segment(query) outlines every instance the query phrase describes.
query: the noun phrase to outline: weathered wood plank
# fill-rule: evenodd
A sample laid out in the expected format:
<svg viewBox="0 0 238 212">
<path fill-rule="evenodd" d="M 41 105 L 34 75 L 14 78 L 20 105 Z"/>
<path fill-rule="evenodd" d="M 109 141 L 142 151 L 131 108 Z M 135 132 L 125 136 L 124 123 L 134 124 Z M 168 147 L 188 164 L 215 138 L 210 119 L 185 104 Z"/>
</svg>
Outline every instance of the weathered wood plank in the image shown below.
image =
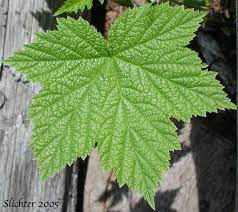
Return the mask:
<svg viewBox="0 0 238 212">
<path fill-rule="evenodd" d="M 0 0 L 0 12 L 1 10 L 0 15 L 0 62 L 1 62 L 3 55 L 3 50 L 5 37 L 6 29 L 7 16 L 8 6 L 8 0 Z"/>
<path fill-rule="evenodd" d="M 0 106 L 0 169 L 1 176 L 0 179 L 0 211 L 7 212 L 21 212 L 52 211 L 51 207 L 43 208 L 38 208 L 38 201 L 59 201 L 59 207 L 53 211 L 73 211 L 75 207 L 76 193 L 75 189 L 67 188 L 72 181 L 70 173 L 74 173 L 72 182 L 77 183 L 75 175 L 75 171 L 68 173 L 64 170 L 54 176 L 41 185 L 39 181 L 40 177 L 36 162 L 33 160 L 31 150 L 28 145 L 31 137 L 31 127 L 29 122 L 26 118 L 26 113 L 32 98 L 39 90 L 39 86 L 26 81 L 23 76 L 13 70 L 9 67 L 4 66 L 2 70 L 2 76 L 0 82 L 0 93 L 4 94 L 5 100 L 3 107 Z M 53 21 L 51 17 L 44 16 L 40 17 L 42 11 L 49 11 L 48 5 L 54 6 L 54 1 L 34 0 L 0 0 L 0 60 L 9 56 L 14 52 L 22 48 L 24 43 L 28 43 L 34 39 L 34 33 L 43 30 L 39 27 L 44 25 L 44 28 L 52 28 Z M 9 200 L 11 197 L 18 201 L 21 197 L 25 201 L 32 201 L 36 202 L 35 207 L 25 208 L 21 207 L 13 208 L 3 208 L 3 200 Z M 37 14 L 39 16 L 40 24 L 36 19 L 33 14 Z"/>
<path fill-rule="evenodd" d="M 191 124 L 187 124 L 180 132 L 179 137 L 184 149 L 173 154 L 170 169 L 164 173 L 157 191 L 155 199 L 156 207 L 156 211 L 163 212 L 173 212 L 177 211 L 190 212 L 190 211 L 197 212 L 205 211 L 214 212 L 233 211 L 235 206 L 233 198 L 234 194 L 235 179 L 234 170 L 236 165 L 235 160 L 236 156 L 234 150 L 234 146 L 222 138 L 215 135 L 206 129 L 204 129 L 198 120 L 194 120 Z M 144 200 L 141 196 L 131 191 L 126 187 L 119 188 L 116 183 L 116 178 L 109 173 L 102 171 L 99 161 L 98 153 L 94 150 L 89 160 L 87 177 L 86 179 L 84 201 L 84 212 L 104 212 L 108 211 L 135 212 L 154 212 Z"/>
</svg>

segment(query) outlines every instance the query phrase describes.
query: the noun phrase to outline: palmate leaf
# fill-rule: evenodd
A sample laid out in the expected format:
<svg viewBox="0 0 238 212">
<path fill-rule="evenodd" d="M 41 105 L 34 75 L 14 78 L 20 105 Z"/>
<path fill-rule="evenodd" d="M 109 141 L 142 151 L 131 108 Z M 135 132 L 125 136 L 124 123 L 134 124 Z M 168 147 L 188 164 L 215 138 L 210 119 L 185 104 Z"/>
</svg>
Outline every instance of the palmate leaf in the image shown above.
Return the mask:
<svg viewBox="0 0 238 212">
<path fill-rule="evenodd" d="M 71 12 L 77 13 L 79 11 L 83 11 L 85 8 L 90 9 L 91 9 L 92 5 L 92 0 L 66 0 L 64 4 L 56 11 L 54 15 L 56 16 L 66 12 L 69 13 L 73 13 Z M 102 5 L 104 1 L 105 0 L 99 0 Z"/>
<path fill-rule="evenodd" d="M 162 172 L 168 167 L 169 159 L 169 152 L 180 148 L 175 127 L 170 120 L 171 116 L 180 120 L 187 120 L 193 116 L 205 116 L 207 112 L 215 112 L 220 109 L 237 107 L 227 99 L 222 86 L 215 78 L 215 73 L 204 70 L 205 66 L 198 57 L 196 53 L 186 47 L 203 18 L 205 13 L 186 9 L 182 7 L 170 7 L 167 3 L 157 6 L 148 5 L 138 8 L 130 9 L 117 19 L 110 29 L 108 42 L 99 33 L 83 19 L 77 21 L 72 19 L 58 19 L 58 31 L 43 33 L 38 33 L 36 42 L 26 46 L 25 50 L 18 52 L 6 62 L 27 75 L 28 79 L 43 84 L 43 89 L 39 95 L 33 98 L 29 114 L 33 124 L 33 140 L 32 145 L 34 154 L 38 161 L 43 180 L 57 172 L 67 164 L 71 164 L 79 156 L 85 158 L 96 144 L 98 149 L 102 166 L 107 169 L 113 169 L 120 185 L 126 184 L 132 189 L 140 192 L 154 209 L 154 194 Z"/>
</svg>

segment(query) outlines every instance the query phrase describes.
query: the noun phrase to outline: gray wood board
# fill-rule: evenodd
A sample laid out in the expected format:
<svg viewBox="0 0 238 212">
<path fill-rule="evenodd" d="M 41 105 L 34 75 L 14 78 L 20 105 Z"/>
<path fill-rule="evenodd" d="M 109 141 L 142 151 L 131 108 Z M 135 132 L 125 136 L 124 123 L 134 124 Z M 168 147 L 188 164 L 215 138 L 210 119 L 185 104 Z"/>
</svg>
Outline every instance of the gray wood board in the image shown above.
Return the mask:
<svg viewBox="0 0 238 212">
<path fill-rule="evenodd" d="M 40 182 L 40 176 L 36 161 L 33 158 L 29 145 L 31 134 L 31 127 L 30 123 L 26 118 L 27 110 L 32 98 L 39 90 L 40 86 L 27 81 L 24 77 L 11 68 L 6 66 L 2 66 L 0 82 L 0 176 L 0 212 L 16 212 L 57 211 L 74 211 L 76 203 L 77 174 L 76 166 L 61 171 L 41 185 Z M 49 6 L 53 8 L 55 5 L 54 1 L 36 0 L 0 0 L 0 60 L 8 57 L 17 50 L 22 49 L 23 45 L 34 40 L 34 33 L 48 28 L 52 28 L 54 23 Z M 36 201 L 35 207 L 25 208 L 21 207 L 15 208 L 3 207 L 3 200 L 9 200 L 11 197 L 18 201 L 21 197 L 26 201 Z M 42 208 L 37 207 L 39 201 L 59 201 L 59 207 L 53 210 L 50 207 Z M 70 186 L 73 182 L 76 185 Z"/>
<path fill-rule="evenodd" d="M 233 199 L 234 195 L 235 176 L 233 174 L 236 165 L 235 160 L 236 157 L 233 146 L 229 141 L 215 135 L 201 124 L 197 119 L 192 122 L 187 124 L 180 130 L 179 139 L 182 145 L 182 150 L 172 154 L 171 166 L 163 175 L 155 197 L 156 211 L 163 212 L 201 212 L 205 211 L 210 212 L 215 212 L 234 211 L 234 203 Z M 102 170 L 100 165 L 98 153 L 94 150 L 89 160 L 87 177 L 84 192 L 84 212 L 141 212 L 153 212 L 141 195 L 133 192 L 125 186 L 119 188 L 116 182 L 116 179 L 111 172 Z"/>
</svg>

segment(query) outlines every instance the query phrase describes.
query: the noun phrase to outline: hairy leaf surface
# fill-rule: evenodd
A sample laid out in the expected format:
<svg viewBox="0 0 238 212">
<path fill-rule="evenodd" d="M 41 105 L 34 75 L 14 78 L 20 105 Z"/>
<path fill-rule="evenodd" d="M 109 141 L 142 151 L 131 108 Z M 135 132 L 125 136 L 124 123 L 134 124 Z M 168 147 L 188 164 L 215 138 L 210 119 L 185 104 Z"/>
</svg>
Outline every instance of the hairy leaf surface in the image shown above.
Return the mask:
<svg viewBox="0 0 238 212">
<path fill-rule="evenodd" d="M 181 120 L 187 120 L 194 116 L 205 116 L 207 112 L 215 112 L 220 109 L 237 107 L 227 99 L 222 86 L 215 78 L 215 73 L 207 71 L 196 53 L 185 47 L 194 36 L 194 33 L 205 15 L 204 13 L 191 10 L 186 10 L 182 7 L 171 7 L 166 4 L 153 7 L 149 5 L 138 8 L 130 9 L 117 19 L 110 29 L 108 42 L 104 40 L 98 32 L 84 20 L 58 19 L 58 30 L 45 33 L 38 33 L 36 42 L 26 45 L 25 50 L 18 52 L 6 62 L 27 75 L 28 79 L 43 84 L 43 90 L 33 99 L 29 113 L 33 126 L 33 139 L 32 146 L 40 167 L 42 178 L 44 180 L 75 160 L 77 156 L 85 158 L 96 144 L 98 149 L 102 166 L 107 169 L 113 169 L 120 185 L 126 184 L 132 189 L 140 192 L 154 209 L 154 194 L 162 172 L 168 168 L 169 160 L 169 152 L 180 148 L 174 124 L 170 121 L 171 117 Z"/>
</svg>

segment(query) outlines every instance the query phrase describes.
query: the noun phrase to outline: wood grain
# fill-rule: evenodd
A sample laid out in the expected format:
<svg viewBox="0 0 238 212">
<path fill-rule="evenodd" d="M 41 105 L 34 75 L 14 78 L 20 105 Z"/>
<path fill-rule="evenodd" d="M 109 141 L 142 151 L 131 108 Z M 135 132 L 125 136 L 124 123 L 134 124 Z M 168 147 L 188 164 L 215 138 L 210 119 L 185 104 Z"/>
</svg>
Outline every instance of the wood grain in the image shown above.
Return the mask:
<svg viewBox="0 0 238 212">
<path fill-rule="evenodd" d="M 52 211 L 51 207 L 43 208 L 34 207 L 26 208 L 3 208 L 3 201 L 12 198 L 16 200 L 24 197 L 24 201 L 35 201 L 36 205 L 40 201 L 59 201 L 59 207 L 53 211 L 75 211 L 76 191 L 73 187 L 77 187 L 77 171 L 75 166 L 61 171 L 41 185 L 40 182 L 40 176 L 36 161 L 33 158 L 31 150 L 28 145 L 31 137 L 31 127 L 30 123 L 26 118 L 26 113 L 32 98 L 40 89 L 40 86 L 27 81 L 24 77 L 11 68 L 6 66 L 2 66 L 0 86 L 0 165 L 0 211 L 5 212 L 25 212 L 48 211 Z M 49 6 L 54 7 L 54 0 L 50 3 L 43 0 L 0 0 L 0 60 L 8 57 L 14 52 L 22 48 L 24 44 L 33 41 L 35 32 L 42 31 L 42 25 L 45 29 L 52 28 L 53 20 Z M 45 16 L 45 11 L 48 11 L 48 16 Z M 72 183 L 76 184 L 72 187 Z"/>
</svg>

